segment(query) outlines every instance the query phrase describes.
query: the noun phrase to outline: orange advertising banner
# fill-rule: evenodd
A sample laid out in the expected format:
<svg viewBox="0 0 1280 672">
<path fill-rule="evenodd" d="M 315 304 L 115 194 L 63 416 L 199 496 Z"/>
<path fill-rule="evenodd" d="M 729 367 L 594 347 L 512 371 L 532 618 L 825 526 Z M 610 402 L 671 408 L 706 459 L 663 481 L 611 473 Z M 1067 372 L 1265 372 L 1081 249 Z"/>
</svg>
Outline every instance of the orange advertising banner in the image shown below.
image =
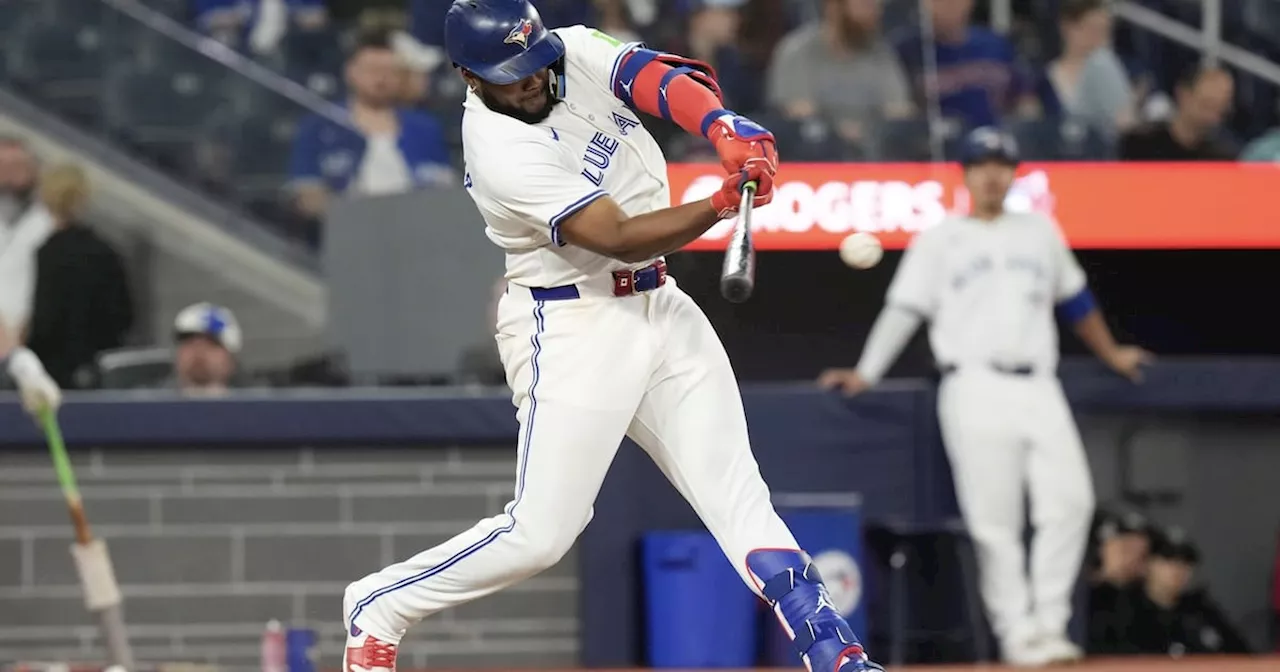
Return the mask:
<svg viewBox="0 0 1280 672">
<path fill-rule="evenodd" d="M 1012 211 L 1038 211 L 1055 218 L 1074 249 L 1233 249 L 1280 248 L 1280 165 L 1223 163 L 1023 163 L 1005 206 Z M 846 235 L 860 231 L 876 234 L 888 249 L 902 249 L 914 233 L 937 223 L 947 214 L 968 212 L 968 197 L 959 167 L 952 164 L 783 164 L 776 178 L 774 202 L 754 211 L 752 230 L 754 243 L 759 250 L 834 250 Z M 723 173 L 717 164 L 672 164 L 669 169 L 672 198 L 676 205 L 709 197 L 722 183 Z M 719 223 L 685 249 L 723 250 L 733 226 L 732 220 Z"/>
</svg>

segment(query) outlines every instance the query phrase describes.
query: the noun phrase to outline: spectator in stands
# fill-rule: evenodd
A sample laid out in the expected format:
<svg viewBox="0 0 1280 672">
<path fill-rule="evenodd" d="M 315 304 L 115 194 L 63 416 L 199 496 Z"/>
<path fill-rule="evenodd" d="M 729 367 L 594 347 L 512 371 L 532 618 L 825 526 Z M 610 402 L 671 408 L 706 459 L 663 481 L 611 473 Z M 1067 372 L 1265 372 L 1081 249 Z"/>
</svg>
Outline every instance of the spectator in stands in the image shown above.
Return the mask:
<svg viewBox="0 0 1280 672">
<path fill-rule="evenodd" d="M 1135 511 L 1112 512 L 1099 510 L 1095 517 L 1093 540 L 1086 576 L 1089 586 L 1089 600 L 1088 613 L 1096 615 L 1089 618 L 1089 647 L 1093 648 L 1093 641 L 1102 642 L 1109 636 L 1106 630 L 1119 601 L 1144 577 L 1150 550 L 1150 527 L 1145 517 Z"/>
<path fill-rule="evenodd" d="M 1220 67 L 1196 67 L 1178 79 L 1175 89 L 1176 110 L 1168 121 L 1151 124 L 1131 131 L 1120 138 L 1120 157 L 1125 160 L 1152 161 L 1234 160 L 1237 152 L 1217 136 L 1233 99 L 1233 82 L 1230 74 Z"/>
<path fill-rule="evenodd" d="M 398 103 L 403 95 L 403 64 L 391 47 L 389 34 L 381 32 L 363 37 L 348 61 L 345 75 L 351 95 L 345 106 L 350 127 L 318 115 L 309 116 L 300 123 L 293 149 L 291 173 L 297 208 L 307 217 L 320 218 L 334 194 L 363 195 L 395 194 L 426 186 L 455 184 L 455 180 L 442 128 L 436 120 L 427 114 L 399 107 Z"/>
<path fill-rule="evenodd" d="M 715 70 L 728 107 L 746 112 L 758 107 L 761 93 L 758 88 L 758 77 L 747 72 L 739 47 L 740 11 L 746 0 L 688 0 L 685 22 L 675 22 L 685 27 L 677 36 L 672 37 L 660 47 L 668 51 L 685 55 L 710 64 Z M 607 32 L 623 42 L 639 40 L 634 34 L 615 29 Z"/>
<path fill-rule="evenodd" d="M 904 117 L 912 113 L 911 95 L 906 73 L 895 51 L 882 37 L 880 29 L 881 0 L 823 0 L 821 21 L 800 27 L 785 37 L 778 47 L 766 78 L 768 106 L 793 119 L 802 120 L 817 117 L 827 121 L 846 141 L 857 142 L 864 138 L 869 124 L 879 119 Z"/>
<path fill-rule="evenodd" d="M 1032 81 L 1018 61 L 1013 45 L 1004 37 L 982 27 L 970 25 L 975 0 L 927 0 L 934 42 L 926 47 L 921 29 L 913 27 L 904 38 L 897 41 L 898 52 L 915 86 L 918 106 L 924 108 L 932 95 L 937 95 L 943 117 L 957 120 L 967 127 L 997 125 L 1007 115 L 1033 117 L 1041 113 Z M 931 60 L 937 64 L 936 80 L 931 79 L 927 65 Z"/>
<path fill-rule="evenodd" d="M 1093 556 L 1090 560 L 1093 565 L 1089 574 L 1090 582 L 1096 585 L 1104 584 L 1120 588 L 1128 586 L 1142 577 L 1146 566 L 1150 549 L 1150 526 L 1143 514 L 1130 510 L 1115 512 L 1101 510 L 1095 515 Z"/>
<path fill-rule="evenodd" d="M 1123 63 L 1109 45 L 1112 28 L 1112 16 L 1106 0 L 1066 0 L 1060 8 L 1060 26 L 1063 48 L 1062 53 L 1047 66 L 1039 86 L 1039 98 L 1042 106 L 1048 116 L 1074 116 L 1080 118 L 1105 137 L 1114 140 L 1120 132 L 1128 130 L 1136 121 L 1136 98 Z"/>
<path fill-rule="evenodd" d="M 174 323 L 175 346 L 174 377 L 165 385 L 189 396 L 220 396 L 232 388 L 241 386 L 242 382 L 236 359 L 242 344 L 242 331 L 234 315 L 228 308 L 205 302 L 192 305 L 179 312 Z"/>
<path fill-rule="evenodd" d="M 49 170 L 41 179 L 40 198 L 52 215 L 55 231 L 38 251 L 34 307 L 26 345 L 41 358 L 50 374 L 63 389 L 93 387 L 92 367 L 99 352 L 122 346 L 133 321 L 133 304 L 123 262 L 115 250 L 81 221 L 89 200 L 90 190 L 86 175 L 77 165 L 60 165 Z"/>
<path fill-rule="evenodd" d="M 778 45 L 793 28 L 795 20 L 788 3 L 782 3 L 771 0 L 748 0 L 741 11 L 741 22 L 739 46 L 749 67 L 752 71 L 766 72 L 772 61 Z"/>
<path fill-rule="evenodd" d="M 635 22 L 632 14 L 631 5 L 635 3 L 622 0 L 591 0 L 591 5 L 593 9 L 592 25 L 602 31 L 623 42 L 640 42 L 644 40 L 635 30 Z M 746 0 L 713 0 L 709 3 L 704 0 L 695 0 L 695 4 L 740 4 Z"/>
<path fill-rule="evenodd" d="M 330 20 L 324 0 L 194 0 L 193 10 L 198 28 L 204 33 L 234 48 L 264 55 L 275 53 L 288 30 L 315 31 L 326 28 Z"/>
<path fill-rule="evenodd" d="M 1198 551 L 1180 529 L 1153 530 L 1151 553 L 1143 582 L 1123 592 L 1112 612 L 1096 612 L 1090 616 L 1102 622 L 1092 625 L 1091 653 L 1113 655 L 1166 655 L 1178 657 L 1188 654 L 1238 654 L 1251 652 L 1248 644 L 1204 590 L 1192 587 L 1192 583 L 1199 556 Z"/>
<path fill-rule="evenodd" d="M 0 137 L 0 319 L 19 344 L 25 342 L 33 301 L 36 270 L 36 252 L 54 230 L 51 215 L 37 197 L 38 175 L 38 160 L 23 140 L 12 137 Z"/>
</svg>

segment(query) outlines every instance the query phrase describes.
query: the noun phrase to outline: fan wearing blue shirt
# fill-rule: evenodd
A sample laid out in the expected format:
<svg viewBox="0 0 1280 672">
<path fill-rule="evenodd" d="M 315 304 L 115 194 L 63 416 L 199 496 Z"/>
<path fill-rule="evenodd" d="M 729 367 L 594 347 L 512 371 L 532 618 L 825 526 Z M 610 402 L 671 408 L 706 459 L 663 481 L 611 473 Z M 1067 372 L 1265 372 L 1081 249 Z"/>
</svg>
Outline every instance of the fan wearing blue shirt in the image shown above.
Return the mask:
<svg viewBox="0 0 1280 672">
<path fill-rule="evenodd" d="M 1031 77 L 1020 67 L 1013 45 L 1004 37 L 985 28 L 970 24 L 975 0 L 929 0 L 926 4 L 930 13 L 934 35 L 931 47 L 936 57 L 937 82 L 925 81 L 924 64 L 925 47 L 920 29 L 915 29 L 896 45 L 901 59 L 914 81 L 922 103 L 928 88 L 936 87 L 943 116 L 958 120 L 969 128 L 999 124 L 1005 115 L 1034 116 L 1040 111 Z"/>
<path fill-rule="evenodd" d="M 255 53 L 264 54 L 273 52 L 291 26 L 306 31 L 322 29 L 328 25 L 328 11 L 324 0 L 191 0 L 197 27 L 201 32 L 237 49 L 248 47 Z"/>
<path fill-rule="evenodd" d="M 319 219 L 333 194 L 378 195 L 401 193 L 423 187 L 451 185 L 456 182 L 443 129 L 438 121 L 425 113 L 401 107 L 405 67 L 391 47 L 388 35 L 380 33 L 363 38 L 347 62 L 345 76 L 350 96 L 342 106 L 347 115 L 347 125 L 319 115 L 311 115 L 300 123 L 294 142 L 291 164 L 291 185 L 296 196 L 296 206 L 303 215 Z"/>
</svg>

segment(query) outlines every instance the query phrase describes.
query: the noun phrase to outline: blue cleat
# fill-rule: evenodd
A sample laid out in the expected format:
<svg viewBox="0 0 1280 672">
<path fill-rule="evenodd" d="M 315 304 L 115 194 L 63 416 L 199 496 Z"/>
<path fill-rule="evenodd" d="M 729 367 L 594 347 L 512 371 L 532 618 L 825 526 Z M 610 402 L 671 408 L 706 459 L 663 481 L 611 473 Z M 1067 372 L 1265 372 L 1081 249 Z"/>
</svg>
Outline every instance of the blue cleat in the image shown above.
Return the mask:
<svg viewBox="0 0 1280 672">
<path fill-rule="evenodd" d="M 781 549 L 759 549 L 748 554 L 747 567 L 756 579 L 761 591 L 790 637 L 794 647 L 810 672 L 884 672 L 884 668 L 869 660 L 861 644 L 846 621 L 833 604 L 829 594 L 809 556 L 801 551 Z"/>
</svg>

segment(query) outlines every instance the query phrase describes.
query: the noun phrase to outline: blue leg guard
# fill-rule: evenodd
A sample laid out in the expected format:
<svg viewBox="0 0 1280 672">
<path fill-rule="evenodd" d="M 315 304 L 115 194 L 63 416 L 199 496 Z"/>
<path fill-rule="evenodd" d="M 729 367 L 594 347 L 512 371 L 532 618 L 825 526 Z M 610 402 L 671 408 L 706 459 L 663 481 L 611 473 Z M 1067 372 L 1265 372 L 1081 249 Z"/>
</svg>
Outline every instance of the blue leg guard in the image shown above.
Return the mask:
<svg viewBox="0 0 1280 672">
<path fill-rule="evenodd" d="M 829 594 L 808 554 L 797 551 L 778 549 L 759 549 L 747 554 L 747 568 L 758 580 L 762 593 L 793 640 L 793 645 L 810 672 L 863 672 L 883 669 L 868 660 L 862 646 L 844 618 L 832 604 Z"/>
</svg>

